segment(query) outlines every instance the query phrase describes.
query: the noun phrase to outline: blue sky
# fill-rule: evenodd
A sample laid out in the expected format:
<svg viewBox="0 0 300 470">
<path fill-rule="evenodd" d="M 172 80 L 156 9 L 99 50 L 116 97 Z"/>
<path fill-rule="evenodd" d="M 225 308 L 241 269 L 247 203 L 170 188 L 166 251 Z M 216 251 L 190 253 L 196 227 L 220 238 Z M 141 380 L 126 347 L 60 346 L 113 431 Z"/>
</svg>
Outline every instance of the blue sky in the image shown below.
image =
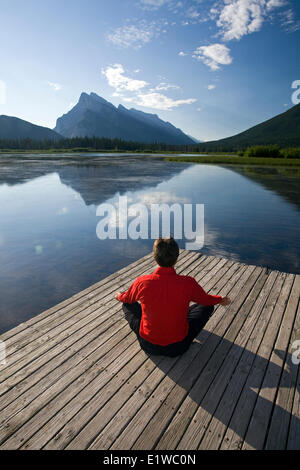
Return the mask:
<svg viewBox="0 0 300 470">
<path fill-rule="evenodd" d="M 57 118 L 68 111 L 78 100 L 81 92 L 95 92 L 116 105 L 120 104 L 156 114 L 197 138 L 204 140 L 216 139 L 232 135 L 287 110 L 292 106 L 292 83 L 300 78 L 300 0 L 63 0 L 1 0 L 0 28 L 1 48 L 0 83 L 0 114 L 16 116 L 34 123 L 54 128 Z"/>
</svg>

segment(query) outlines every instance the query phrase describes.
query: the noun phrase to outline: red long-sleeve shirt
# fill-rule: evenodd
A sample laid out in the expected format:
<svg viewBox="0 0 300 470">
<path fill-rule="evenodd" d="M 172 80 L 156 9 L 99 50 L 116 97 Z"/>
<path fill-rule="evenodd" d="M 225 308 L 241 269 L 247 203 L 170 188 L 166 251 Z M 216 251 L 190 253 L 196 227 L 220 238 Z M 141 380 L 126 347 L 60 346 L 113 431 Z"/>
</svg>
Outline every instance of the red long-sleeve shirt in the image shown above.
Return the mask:
<svg viewBox="0 0 300 470">
<path fill-rule="evenodd" d="M 125 303 L 132 303 L 140 301 L 142 309 L 142 315 L 140 327 L 140 336 L 151 343 L 164 346 L 173 343 L 181 341 L 187 336 L 188 330 L 188 323 L 187 316 L 189 303 L 192 302 L 203 305 L 215 305 L 222 301 L 222 296 L 208 295 L 192 276 L 188 276 L 178 275 L 174 268 L 158 267 L 152 274 L 140 276 L 133 283 L 126 292 L 119 294 L 118 301 Z"/>
</svg>

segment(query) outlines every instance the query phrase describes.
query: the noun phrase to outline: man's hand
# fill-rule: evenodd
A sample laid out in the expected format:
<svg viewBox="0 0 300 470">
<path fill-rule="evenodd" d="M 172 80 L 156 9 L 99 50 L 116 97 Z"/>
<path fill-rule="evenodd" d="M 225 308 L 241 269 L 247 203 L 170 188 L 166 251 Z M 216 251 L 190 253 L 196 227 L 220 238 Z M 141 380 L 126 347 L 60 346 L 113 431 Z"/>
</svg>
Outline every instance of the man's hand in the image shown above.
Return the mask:
<svg viewBox="0 0 300 470">
<path fill-rule="evenodd" d="M 115 299 L 119 300 L 118 299 L 118 296 L 122 293 L 120 292 L 119 292 L 115 295 Z"/>
<path fill-rule="evenodd" d="M 222 302 L 220 303 L 222 306 L 226 306 L 230 304 L 231 303 L 231 299 L 228 297 L 223 297 Z"/>
</svg>

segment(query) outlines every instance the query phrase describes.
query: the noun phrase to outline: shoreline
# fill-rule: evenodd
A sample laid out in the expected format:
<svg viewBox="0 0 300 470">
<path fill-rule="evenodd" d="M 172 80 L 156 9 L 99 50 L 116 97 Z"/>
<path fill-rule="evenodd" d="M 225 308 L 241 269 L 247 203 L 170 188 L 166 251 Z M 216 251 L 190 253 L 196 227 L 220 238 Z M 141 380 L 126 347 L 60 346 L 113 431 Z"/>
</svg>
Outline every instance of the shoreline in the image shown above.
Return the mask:
<svg viewBox="0 0 300 470">
<path fill-rule="evenodd" d="M 119 157 L 127 156 L 154 158 L 158 158 L 164 161 L 204 164 L 240 165 L 273 166 L 300 167 L 300 159 L 285 158 L 275 157 L 277 158 L 267 157 L 249 157 L 241 156 L 231 153 L 214 152 L 210 154 L 206 153 L 205 154 L 177 152 L 140 152 L 109 150 L 87 150 L 83 151 L 63 150 L 55 151 L 48 150 L 40 151 L 35 150 L 31 151 L 0 151 L 0 157 L 22 157 L 22 156 L 26 157 L 42 155 L 46 158 L 50 156 L 54 158 L 59 158 L 63 156 L 68 158 L 81 156 L 89 153 L 88 158 L 94 156 L 96 157 L 102 154 L 124 154 Z"/>
</svg>

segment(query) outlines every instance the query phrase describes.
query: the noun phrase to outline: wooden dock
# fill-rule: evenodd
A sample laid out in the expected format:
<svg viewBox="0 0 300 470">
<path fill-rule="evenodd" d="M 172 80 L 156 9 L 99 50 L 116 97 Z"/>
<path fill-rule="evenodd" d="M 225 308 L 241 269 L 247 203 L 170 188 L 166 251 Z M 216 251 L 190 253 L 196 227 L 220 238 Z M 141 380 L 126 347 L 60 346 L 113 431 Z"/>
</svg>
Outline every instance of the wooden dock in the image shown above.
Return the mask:
<svg viewBox="0 0 300 470">
<path fill-rule="evenodd" d="M 229 295 L 233 301 L 229 307 L 218 306 L 205 328 L 184 355 L 174 358 L 146 355 L 140 348 L 137 340 L 124 318 L 120 303 L 113 298 L 117 291 L 126 289 L 137 276 L 152 272 L 156 266 L 150 254 L 2 335 L 0 339 L 6 343 L 7 363 L 0 367 L 0 449 L 122 449 L 170 450 L 223 449 L 300 449 L 300 368 L 294 361 L 292 343 L 300 338 L 300 276 L 266 269 L 188 251 L 181 251 L 176 269 L 178 273 L 194 276 L 205 290 L 214 294 Z"/>
</svg>

